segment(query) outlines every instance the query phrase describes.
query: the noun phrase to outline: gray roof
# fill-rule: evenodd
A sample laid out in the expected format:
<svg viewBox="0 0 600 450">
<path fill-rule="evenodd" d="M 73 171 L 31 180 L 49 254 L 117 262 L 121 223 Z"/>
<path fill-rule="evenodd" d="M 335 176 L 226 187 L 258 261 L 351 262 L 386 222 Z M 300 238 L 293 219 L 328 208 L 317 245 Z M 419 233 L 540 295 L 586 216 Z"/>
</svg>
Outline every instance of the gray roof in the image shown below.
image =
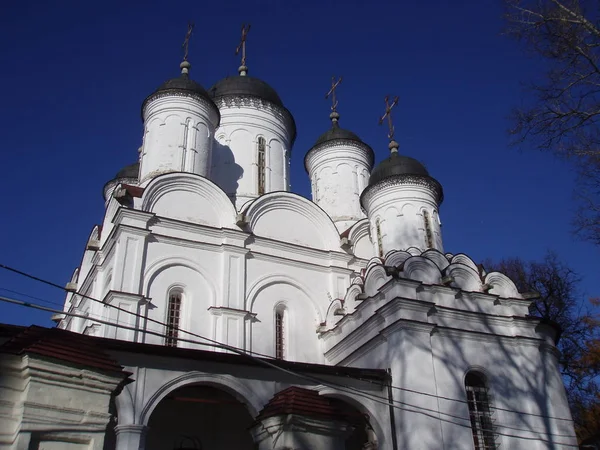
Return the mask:
<svg viewBox="0 0 600 450">
<path fill-rule="evenodd" d="M 162 84 L 156 89 L 155 93 L 159 92 L 175 90 L 180 91 L 188 91 L 208 99 L 210 98 L 206 90 L 197 82 L 191 79 L 188 74 L 181 74 L 179 77 L 168 80 Z"/>
<path fill-rule="evenodd" d="M 314 145 L 315 146 L 322 144 L 329 141 L 338 140 L 342 139 L 355 141 L 363 143 L 361 139 L 354 133 L 348 130 L 342 128 L 338 125 L 337 121 L 334 121 L 331 128 L 324 133 L 319 137 Z"/>
<path fill-rule="evenodd" d="M 239 96 L 247 95 L 259 98 L 270 102 L 278 106 L 283 107 L 283 102 L 275 90 L 265 82 L 257 78 L 246 76 L 231 76 L 218 81 L 214 86 L 209 89 L 208 93 L 211 98 L 216 98 L 230 95 Z"/>
<path fill-rule="evenodd" d="M 436 192 L 438 205 L 442 203 L 444 198 L 443 188 L 439 182 L 429 175 L 429 173 L 423 164 L 413 158 L 393 152 L 390 157 L 379 163 L 374 169 L 371 174 L 368 185 L 361 195 L 361 206 L 363 203 L 363 198 L 372 187 L 387 179 L 409 177 L 415 177 L 424 179 Z"/>
<path fill-rule="evenodd" d="M 319 151 L 318 147 L 329 142 L 342 140 L 343 141 L 352 141 L 360 144 L 369 154 L 369 167 L 371 168 L 374 161 L 374 153 L 370 146 L 363 142 L 358 135 L 348 130 L 341 128 L 338 123 L 339 115 L 335 112 L 334 120 L 332 120 L 332 127 L 320 136 L 319 137 L 313 146 L 306 154 L 304 160 L 305 168 L 308 172 L 307 163 L 308 155 L 315 151 Z"/>
<path fill-rule="evenodd" d="M 191 79 L 188 73 L 182 73 L 179 77 L 168 80 L 162 84 L 152 93 L 145 99 L 142 105 L 142 116 L 146 104 L 155 97 L 160 95 L 173 93 L 174 94 L 186 94 L 198 98 L 204 99 L 211 103 L 218 114 L 218 109 L 205 89 L 197 82 Z"/>
<path fill-rule="evenodd" d="M 393 153 L 390 157 L 380 162 L 374 169 L 371 174 L 369 181 L 369 185 L 373 185 L 387 178 L 399 175 L 417 175 L 429 177 L 429 174 L 425 166 L 415 159 L 407 156 L 400 155 L 397 153 Z"/>
<path fill-rule="evenodd" d="M 140 166 L 139 161 L 132 164 L 128 165 L 123 168 L 116 174 L 114 179 L 127 178 L 133 178 L 137 179 L 139 175 L 139 170 Z"/>
</svg>

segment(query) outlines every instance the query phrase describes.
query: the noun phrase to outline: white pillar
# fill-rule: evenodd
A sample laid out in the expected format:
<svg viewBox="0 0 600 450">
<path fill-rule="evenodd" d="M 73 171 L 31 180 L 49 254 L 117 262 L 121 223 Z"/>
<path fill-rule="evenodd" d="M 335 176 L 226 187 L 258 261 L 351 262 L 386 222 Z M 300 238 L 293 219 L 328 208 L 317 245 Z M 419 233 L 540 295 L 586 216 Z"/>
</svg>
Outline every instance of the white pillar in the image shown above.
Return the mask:
<svg viewBox="0 0 600 450">
<path fill-rule="evenodd" d="M 145 425 L 129 424 L 127 425 L 118 425 L 115 427 L 116 439 L 116 445 L 115 450 L 145 450 L 145 439 L 148 429 Z"/>
</svg>

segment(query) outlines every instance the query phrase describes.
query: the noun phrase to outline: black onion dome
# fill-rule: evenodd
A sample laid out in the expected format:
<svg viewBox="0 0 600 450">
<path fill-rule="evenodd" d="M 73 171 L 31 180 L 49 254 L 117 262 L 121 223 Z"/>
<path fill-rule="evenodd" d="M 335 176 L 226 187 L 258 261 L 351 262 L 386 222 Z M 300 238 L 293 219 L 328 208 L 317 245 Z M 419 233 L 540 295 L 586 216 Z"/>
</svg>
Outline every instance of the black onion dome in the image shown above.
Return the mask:
<svg viewBox="0 0 600 450">
<path fill-rule="evenodd" d="M 213 99 L 226 96 L 250 96 L 259 98 L 270 102 L 278 106 L 283 107 L 283 102 L 275 90 L 265 82 L 257 78 L 246 76 L 230 76 L 219 81 L 209 89 L 208 94 Z"/>
<path fill-rule="evenodd" d="M 382 161 L 375 167 L 370 176 L 368 185 L 361 195 L 361 205 L 363 205 L 363 199 L 372 188 L 383 181 L 388 179 L 408 177 L 420 178 L 435 191 L 438 204 L 442 203 L 444 198 L 443 189 L 440 183 L 431 176 L 423 164 L 417 160 L 413 158 L 399 154 L 393 151 L 390 157 Z M 397 143 L 395 148 L 397 149 Z"/>
<path fill-rule="evenodd" d="M 398 153 L 393 153 L 390 157 L 384 160 L 376 166 L 371 174 L 369 181 L 370 186 L 376 184 L 384 179 L 400 175 L 413 175 L 429 177 L 429 174 L 426 168 L 417 160 L 408 156 L 398 155 Z"/>
<path fill-rule="evenodd" d="M 181 91 L 188 92 L 207 99 L 211 99 L 210 98 L 206 90 L 197 82 L 191 79 L 188 74 L 181 74 L 181 76 L 168 80 L 162 84 L 155 90 L 154 94 L 159 93 L 171 91 Z"/>
<path fill-rule="evenodd" d="M 348 130 L 342 128 L 338 125 L 336 120 L 331 128 L 320 136 L 315 143 L 314 147 L 327 142 L 337 140 L 349 140 L 358 142 L 363 143 L 363 141 L 354 133 Z"/>
<path fill-rule="evenodd" d="M 210 97 L 207 91 L 202 86 L 202 85 L 190 78 L 189 73 L 191 66 L 188 61 L 183 61 L 180 65 L 182 71 L 179 77 L 173 78 L 166 81 L 162 84 L 151 94 L 145 99 L 142 105 L 142 118 L 145 105 L 151 100 L 159 96 L 173 94 L 182 94 L 200 99 L 206 100 L 214 109 L 220 118 L 219 110 Z"/>
<path fill-rule="evenodd" d="M 123 168 L 116 174 L 114 179 L 129 178 L 133 178 L 137 179 L 139 175 L 139 171 L 140 165 L 139 161 L 132 164 L 128 165 Z"/>
<path fill-rule="evenodd" d="M 354 133 L 339 126 L 339 114 L 336 112 L 331 112 L 330 119 L 332 120 L 332 124 L 331 128 L 321 135 L 310 150 L 306 153 L 304 163 L 305 161 L 305 168 L 308 173 L 307 161 L 308 157 L 315 151 L 319 151 L 319 147 L 330 142 L 339 141 L 352 141 L 358 143 L 368 153 L 369 163 L 369 167 L 372 167 L 374 160 L 374 153 L 371 147 L 362 141 L 359 136 Z"/>
</svg>

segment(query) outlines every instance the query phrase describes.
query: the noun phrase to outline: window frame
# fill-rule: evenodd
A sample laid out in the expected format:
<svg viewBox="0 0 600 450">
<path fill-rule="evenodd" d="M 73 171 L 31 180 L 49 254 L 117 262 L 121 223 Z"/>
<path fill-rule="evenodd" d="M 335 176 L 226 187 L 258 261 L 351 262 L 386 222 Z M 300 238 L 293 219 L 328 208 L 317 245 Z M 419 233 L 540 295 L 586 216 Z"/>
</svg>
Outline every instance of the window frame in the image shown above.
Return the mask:
<svg viewBox="0 0 600 450">
<path fill-rule="evenodd" d="M 169 289 L 167 296 L 165 329 L 165 338 L 164 342 L 166 346 L 174 347 L 178 347 L 178 337 L 181 320 L 181 315 L 184 293 L 183 289 L 179 287 Z"/>
<path fill-rule="evenodd" d="M 286 343 L 287 313 L 287 309 L 284 305 L 280 304 L 275 308 L 274 315 L 274 353 L 276 359 L 285 360 L 286 358 Z"/>
<path fill-rule="evenodd" d="M 262 195 L 266 193 L 266 162 L 267 146 L 266 139 L 262 136 L 257 137 L 257 191 L 258 195 Z"/>
<path fill-rule="evenodd" d="M 482 372 L 478 370 L 469 370 L 466 374 L 464 380 L 464 385 L 469 416 L 475 450 L 495 450 L 499 447 L 496 441 L 498 435 L 494 432 L 492 397 L 490 394 L 486 375 Z"/>
</svg>

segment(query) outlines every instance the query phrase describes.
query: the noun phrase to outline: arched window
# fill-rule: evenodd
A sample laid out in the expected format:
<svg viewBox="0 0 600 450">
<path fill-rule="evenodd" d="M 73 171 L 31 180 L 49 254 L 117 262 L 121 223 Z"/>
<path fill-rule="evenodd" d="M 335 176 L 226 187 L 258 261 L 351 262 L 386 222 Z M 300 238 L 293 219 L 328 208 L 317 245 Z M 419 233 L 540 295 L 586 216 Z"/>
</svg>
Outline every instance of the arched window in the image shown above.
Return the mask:
<svg viewBox="0 0 600 450">
<path fill-rule="evenodd" d="M 432 233 L 430 216 L 428 212 L 429 211 L 423 210 L 424 227 L 425 233 L 425 241 L 427 248 L 433 248 L 433 237 Z"/>
<path fill-rule="evenodd" d="M 281 307 L 278 307 L 275 312 L 275 357 L 278 359 L 285 359 L 285 308 Z"/>
<path fill-rule="evenodd" d="M 266 141 L 264 137 L 258 137 L 257 142 L 257 155 L 258 177 L 258 195 L 261 195 L 265 193 L 266 169 Z"/>
<path fill-rule="evenodd" d="M 383 257 L 383 247 L 381 229 L 380 223 L 380 219 L 378 217 L 376 220 L 376 234 L 378 246 L 378 253 L 380 257 Z"/>
<path fill-rule="evenodd" d="M 165 345 L 175 347 L 177 346 L 178 332 L 180 321 L 182 297 L 182 293 L 181 289 L 172 289 L 168 294 L 167 317 L 166 324 Z"/>
<path fill-rule="evenodd" d="M 492 411 L 490 403 L 490 398 L 486 383 L 485 376 L 479 372 L 471 371 L 466 375 L 465 382 L 465 386 L 466 392 L 475 450 L 495 450 L 497 447 L 495 441 L 496 437 L 493 430 L 492 415 Z"/>
</svg>

